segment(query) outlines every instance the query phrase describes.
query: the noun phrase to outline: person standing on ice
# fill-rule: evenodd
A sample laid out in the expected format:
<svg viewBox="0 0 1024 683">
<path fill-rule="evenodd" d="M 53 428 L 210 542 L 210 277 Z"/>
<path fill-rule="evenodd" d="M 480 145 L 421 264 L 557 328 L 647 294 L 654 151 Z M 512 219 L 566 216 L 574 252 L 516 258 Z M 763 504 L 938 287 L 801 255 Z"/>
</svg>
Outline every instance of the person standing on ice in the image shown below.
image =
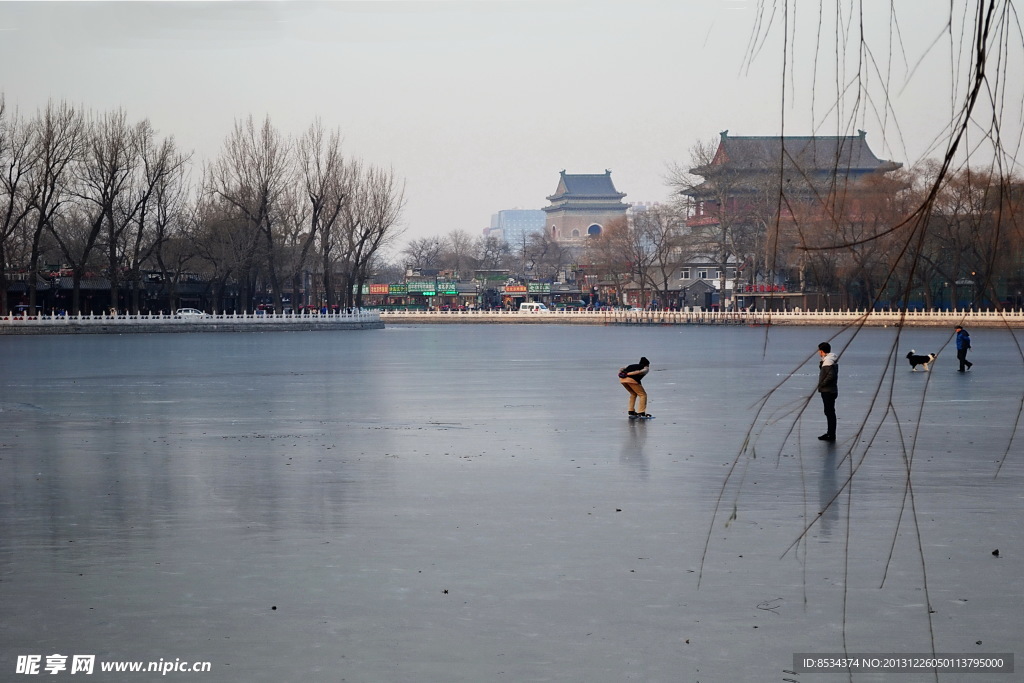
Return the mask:
<svg viewBox="0 0 1024 683">
<path fill-rule="evenodd" d="M 838 358 L 831 350 L 831 345 L 827 342 L 823 342 L 818 345 L 818 350 L 820 358 L 819 367 L 819 377 L 817 390 L 820 394 L 827 423 L 827 432 L 818 437 L 819 440 L 832 442 L 836 440 L 836 419 L 835 403 L 838 396 Z"/>
<path fill-rule="evenodd" d="M 618 375 L 620 383 L 629 393 L 628 415 L 630 419 L 651 417 L 646 413 L 647 394 L 641 383 L 643 377 L 650 371 L 650 361 L 645 357 L 641 357 L 639 363 L 620 368 Z"/>
<path fill-rule="evenodd" d="M 967 331 L 960 326 L 956 326 L 955 330 L 956 334 L 955 341 L 957 352 L 957 358 L 959 362 L 959 367 L 958 372 L 965 372 L 965 369 L 969 369 L 974 364 L 966 360 L 967 353 L 971 346 L 970 337 Z"/>
</svg>

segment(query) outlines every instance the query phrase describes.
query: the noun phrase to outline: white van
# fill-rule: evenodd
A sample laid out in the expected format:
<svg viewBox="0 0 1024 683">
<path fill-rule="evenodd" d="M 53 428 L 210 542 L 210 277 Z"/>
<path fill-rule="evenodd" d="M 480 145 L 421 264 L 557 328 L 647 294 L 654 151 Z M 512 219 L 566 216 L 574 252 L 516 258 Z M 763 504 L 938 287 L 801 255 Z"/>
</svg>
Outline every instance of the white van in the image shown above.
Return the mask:
<svg viewBox="0 0 1024 683">
<path fill-rule="evenodd" d="M 532 313 L 549 311 L 546 305 L 542 303 L 528 302 L 530 303 L 520 303 L 519 312 L 528 312 Z"/>
</svg>

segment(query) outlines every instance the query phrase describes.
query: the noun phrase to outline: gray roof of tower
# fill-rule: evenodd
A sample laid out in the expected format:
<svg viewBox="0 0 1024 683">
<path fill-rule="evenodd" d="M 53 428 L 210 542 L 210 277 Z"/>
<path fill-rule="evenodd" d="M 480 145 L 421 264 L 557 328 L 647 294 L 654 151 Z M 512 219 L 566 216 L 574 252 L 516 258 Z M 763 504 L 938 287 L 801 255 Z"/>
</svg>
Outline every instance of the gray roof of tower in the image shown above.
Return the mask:
<svg viewBox="0 0 1024 683">
<path fill-rule="evenodd" d="M 610 171 L 598 174 L 569 174 L 563 170 L 560 174 L 560 181 L 555 193 L 547 198 L 551 200 L 558 198 L 580 198 L 584 197 L 599 198 L 612 198 L 621 199 L 626 194 L 617 191 L 610 177 Z"/>
<path fill-rule="evenodd" d="M 754 170 L 778 168 L 780 158 L 786 167 L 795 167 L 807 171 L 822 170 L 845 171 L 886 171 L 898 169 L 902 164 L 878 158 L 869 148 L 864 130 L 855 136 L 729 136 L 727 131 L 723 131 L 715 159 L 710 167 L 725 165 L 737 170 L 747 169 Z M 708 166 L 694 171 L 711 170 Z"/>
</svg>

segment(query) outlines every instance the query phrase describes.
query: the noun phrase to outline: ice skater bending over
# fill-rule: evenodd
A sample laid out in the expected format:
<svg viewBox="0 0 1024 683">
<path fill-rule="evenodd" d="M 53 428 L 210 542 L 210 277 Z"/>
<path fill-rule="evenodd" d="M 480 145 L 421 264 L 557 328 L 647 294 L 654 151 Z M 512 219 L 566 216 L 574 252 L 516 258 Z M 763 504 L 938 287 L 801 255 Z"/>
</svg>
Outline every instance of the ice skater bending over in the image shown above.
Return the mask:
<svg viewBox="0 0 1024 683">
<path fill-rule="evenodd" d="M 650 371 L 650 361 L 645 357 L 641 357 L 639 363 L 628 365 L 620 369 L 618 375 L 620 383 L 629 394 L 628 416 L 631 419 L 652 417 L 646 414 L 647 394 L 641 383 L 644 376 Z"/>
</svg>

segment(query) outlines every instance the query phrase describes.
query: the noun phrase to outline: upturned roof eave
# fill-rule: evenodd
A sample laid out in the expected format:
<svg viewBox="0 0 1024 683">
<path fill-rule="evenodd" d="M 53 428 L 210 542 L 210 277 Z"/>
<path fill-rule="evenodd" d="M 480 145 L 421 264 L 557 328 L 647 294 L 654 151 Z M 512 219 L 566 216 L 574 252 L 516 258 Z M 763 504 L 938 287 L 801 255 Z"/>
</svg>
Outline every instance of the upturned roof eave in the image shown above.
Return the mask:
<svg viewBox="0 0 1024 683">
<path fill-rule="evenodd" d="M 550 202 L 580 200 L 594 200 L 599 199 L 601 200 L 620 201 L 628 194 L 619 192 L 606 194 L 578 194 L 567 192 L 545 197 Z"/>
<path fill-rule="evenodd" d="M 849 173 L 890 172 L 902 167 L 901 163 L 879 158 L 867 144 L 865 131 L 860 130 L 857 135 L 821 136 L 729 136 L 727 130 L 721 133 L 721 138 L 712 161 L 690 169 L 689 173 L 706 177 L 727 170 L 739 172 L 778 169 L 780 158 L 787 168 L 806 166 L 805 173 L 829 172 L 836 173 L 842 170 Z"/>
<path fill-rule="evenodd" d="M 598 210 L 626 211 L 630 207 L 623 203 L 619 202 L 617 203 L 592 203 L 584 205 L 576 205 L 562 204 L 543 207 L 542 210 L 548 214 L 561 211 L 568 212 L 592 212 Z"/>
</svg>

